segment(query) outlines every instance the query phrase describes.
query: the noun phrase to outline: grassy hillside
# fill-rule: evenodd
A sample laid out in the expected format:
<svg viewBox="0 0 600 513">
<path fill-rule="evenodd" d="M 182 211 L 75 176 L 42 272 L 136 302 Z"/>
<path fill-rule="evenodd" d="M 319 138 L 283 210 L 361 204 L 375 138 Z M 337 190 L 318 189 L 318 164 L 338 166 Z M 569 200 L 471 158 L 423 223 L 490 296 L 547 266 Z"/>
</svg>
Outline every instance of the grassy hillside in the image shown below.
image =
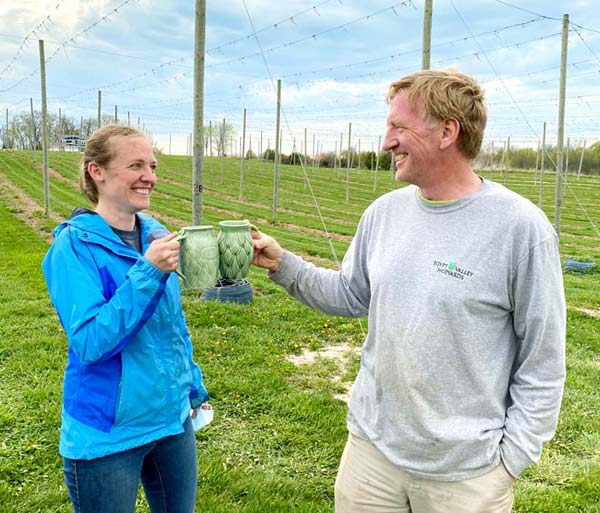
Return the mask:
<svg viewBox="0 0 600 513">
<path fill-rule="evenodd" d="M 214 424 L 197 434 L 199 454 L 198 510 L 214 513 L 327 512 L 333 511 L 333 484 L 345 437 L 345 403 L 335 398 L 352 380 L 358 367 L 357 351 L 363 336 L 359 321 L 324 316 L 300 305 L 267 279 L 264 271 L 253 269 L 250 278 L 256 298 L 249 306 L 203 302 L 194 294 L 184 295 L 184 308 L 194 343 L 195 358 L 202 366 L 216 412 Z M 40 158 L 28 152 L 0 152 L 0 333 L 0 513 L 71 512 L 57 454 L 62 377 L 66 356 L 66 341 L 48 299 L 39 265 L 47 249 L 50 229 L 75 206 L 86 206 L 76 187 L 77 153 L 51 153 L 50 221 L 42 214 L 44 205 Z M 564 276 L 568 303 L 568 378 L 557 436 L 547 446 L 540 463 L 528 469 L 516 483 L 516 513 L 600 513 L 600 307 L 600 273 Z M 239 161 L 227 159 L 222 174 L 219 159 L 205 160 L 203 223 L 212 225 L 225 218 L 249 218 L 263 230 L 277 237 L 286 247 L 331 265 L 331 248 L 300 169 L 285 165 L 281 171 L 277 223 L 272 222 L 273 168 L 270 164 L 246 163 L 242 201 L 240 195 Z M 388 171 L 380 173 L 374 190 L 374 175 L 369 171 L 352 171 L 349 203 L 345 201 L 346 173 L 309 169 L 310 181 L 337 256 L 342 258 L 362 211 L 377 196 L 396 187 Z M 600 262 L 600 242 L 596 228 L 600 223 L 600 183 L 598 178 L 569 178 L 563 202 L 561 256 Z M 189 158 L 160 156 L 159 181 L 151 212 L 173 229 L 191 224 L 191 162 Z M 537 202 L 538 192 L 532 173 L 510 172 L 507 186 Z M 343 349 L 339 358 L 318 358 L 311 364 L 296 366 L 289 358 L 332 346 Z M 553 219 L 554 175 L 545 176 L 543 207 Z M 484 171 L 484 175 L 503 183 L 504 177 Z M 148 511 L 140 497 L 138 512 Z"/>
</svg>

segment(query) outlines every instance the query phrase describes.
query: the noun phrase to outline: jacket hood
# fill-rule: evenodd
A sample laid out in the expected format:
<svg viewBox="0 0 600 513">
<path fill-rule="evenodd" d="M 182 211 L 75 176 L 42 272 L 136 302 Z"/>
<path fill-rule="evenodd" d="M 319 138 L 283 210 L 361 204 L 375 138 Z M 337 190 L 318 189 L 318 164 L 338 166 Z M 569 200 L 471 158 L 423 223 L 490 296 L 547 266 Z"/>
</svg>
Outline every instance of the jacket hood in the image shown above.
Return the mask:
<svg viewBox="0 0 600 513">
<path fill-rule="evenodd" d="M 95 212 L 86 208 L 76 207 L 72 212 L 69 218 L 64 221 L 54 229 L 52 233 L 56 239 L 65 228 L 70 227 L 105 237 L 109 234 L 110 237 L 117 237 L 108 224 L 102 217 Z M 136 216 L 139 220 L 139 224 L 142 235 L 142 240 L 145 240 L 148 233 L 157 230 L 166 230 L 166 228 L 159 222 L 144 214 L 137 213 Z"/>
</svg>

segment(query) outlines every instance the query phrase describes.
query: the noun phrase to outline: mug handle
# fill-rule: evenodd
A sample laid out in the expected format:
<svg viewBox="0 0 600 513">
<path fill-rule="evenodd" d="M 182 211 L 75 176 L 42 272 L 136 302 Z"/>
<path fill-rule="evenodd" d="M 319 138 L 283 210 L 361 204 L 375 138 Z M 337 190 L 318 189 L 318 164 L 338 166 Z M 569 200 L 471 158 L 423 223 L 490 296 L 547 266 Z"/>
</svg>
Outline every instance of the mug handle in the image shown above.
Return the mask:
<svg viewBox="0 0 600 513">
<path fill-rule="evenodd" d="M 187 233 L 186 233 L 182 230 L 181 229 L 178 233 L 178 235 L 171 240 L 177 241 L 184 240 L 187 238 Z"/>
<path fill-rule="evenodd" d="M 248 219 L 244 219 L 244 221 L 249 223 L 249 229 L 257 232 L 261 231 L 253 224 L 251 222 L 250 224 Z"/>
<path fill-rule="evenodd" d="M 176 241 L 185 240 L 187 237 L 187 233 L 186 233 L 182 230 L 180 230 L 177 236 L 172 239 L 172 240 Z M 187 280 L 186 276 L 177 269 L 173 270 L 182 280 L 187 281 Z"/>
</svg>

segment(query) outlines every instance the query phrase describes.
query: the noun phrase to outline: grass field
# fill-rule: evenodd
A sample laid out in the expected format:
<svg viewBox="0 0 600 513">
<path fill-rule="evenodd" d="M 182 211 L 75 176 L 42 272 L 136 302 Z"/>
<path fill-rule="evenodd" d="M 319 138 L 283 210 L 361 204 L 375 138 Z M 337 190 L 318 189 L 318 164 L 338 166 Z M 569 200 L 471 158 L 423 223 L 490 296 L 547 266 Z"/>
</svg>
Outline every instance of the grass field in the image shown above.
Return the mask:
<svg viewBox="0 0 600 513">
<path fill-rule="evenodd" d="M 214 424 L 197 434 L 199 453 L 198 511 L 255 513 L 278 512 L 320 513 L 333 511 L 333 484 L 345 437 L 345 403 L 335 398 L 352 380 L 358 367 L 356 352 L 362 341 L 361 325 L 356 320 L 328 317 L 301 306 L 268 280 L 264 271 L 253 269 L 249 278 L 256 292 L 252 305 L 208 303 L 191 294 L 184 294 L 184 308 L 195 347 L 195 358 L 202 366 L 216 412 Z M 40 153 L 2 151 L 0 159 L 0 333 L 0 513 L 71 512 L 57 451 L 59 433 L 62 374 L 66 358 L 66 341 L 47 296 L 39 264 L 48 247 L 49 231 L 76 206 L 86 206 L 76 186 L 78 154 L 50 152 L 52 219 L 45 218 Z M 545 448 L 540 464 L 530 467 L 516 483 L 515 513 L 600 513 L 600 272 L 584 275 L 564 275 L 568 305 L 568 378 L 557 435 Z M 239 161 L 226 159 L 222 175 L 219 159 L 205 160 L 203 224 L 214 224 L 225 218 L 247 218 L 292 250 L 331 266 L 331 247 L 300 169 L 283 165 L 280 182 L 277 223 L 272 223 L 273 165 L 246 162 L 242 201 L 240 197 Z M 351 171 L 350 201 L 345 202 L 345 172 L 309 169 L 308 173 L 335 252 L 341 260 L 364 208 L 377 196 L 396 187 L 388 172 L 379 173 L 376 188 L 372 171 Z M 600 224 L 600 179 L 569 177 L 561 215 L 561 257 L 600 262 L 600 241 L 596 227 Z M 173 229 L 191 224 L 191 161 L 187 157 L 159 156 L 159 184 L 153 197 L 151 213 Z M 537 203 L 538 191 L 532 172 L 509 172 L 508 186 Z M 317 358 L 313 364 L 296 366 L 289 357 L 330 346 L 345 347 L 341 359 Z M 545 175 L 543 206 L 552 221 L 554 214 L 554 174 Z M 503 184 L 502 175 L 481 173 Z M 141 495 L 137 511 L 148 512 Z"/>
</svg>

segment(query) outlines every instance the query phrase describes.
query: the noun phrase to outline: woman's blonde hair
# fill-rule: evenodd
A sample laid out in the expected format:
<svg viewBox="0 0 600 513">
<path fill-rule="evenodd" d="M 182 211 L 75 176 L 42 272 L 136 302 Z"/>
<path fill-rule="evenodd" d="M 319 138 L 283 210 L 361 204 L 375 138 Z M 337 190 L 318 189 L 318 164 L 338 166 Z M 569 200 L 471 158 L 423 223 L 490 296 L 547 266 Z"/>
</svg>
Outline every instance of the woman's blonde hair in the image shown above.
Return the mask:
<svg viewBox="0 0 600 513">
<path fill-rule="evenodd" d="M 460 131 L 458 139 L 458 146 L 463 155 L 469 159 L 474 159 L 479 153 L 487 120 L 487 113 L 484 101 L 484 93 L 475 80 L 470 77 L 455 70 L 423 70 L 407 76 L 391 84 L 387 98 L 389 103 L 400 91 L 407 91 L 410 106 L 417 112 L 422 111 L 424 121 L 437 124 L 444 122 L 450 119 L 456 119 L 460 125 Z"/>
<path fill-rule="evenodd" d="M 125 125 L 111 124 L 98 129 L 87 139 L 83 158 L 80 166 L 79 179 L 80 188 L 83 193 L 95 207 L 98 203 L 98 189 L 95 180 L 89 175 L 88 168 L 89 163 L 93 162 L 102 167 L 106 167 L 114 157 L 111 149 L 110 139 L 118 136 L 127 136 L 144 137 L 144 134 L 140 131 Z"/>
</svg>

